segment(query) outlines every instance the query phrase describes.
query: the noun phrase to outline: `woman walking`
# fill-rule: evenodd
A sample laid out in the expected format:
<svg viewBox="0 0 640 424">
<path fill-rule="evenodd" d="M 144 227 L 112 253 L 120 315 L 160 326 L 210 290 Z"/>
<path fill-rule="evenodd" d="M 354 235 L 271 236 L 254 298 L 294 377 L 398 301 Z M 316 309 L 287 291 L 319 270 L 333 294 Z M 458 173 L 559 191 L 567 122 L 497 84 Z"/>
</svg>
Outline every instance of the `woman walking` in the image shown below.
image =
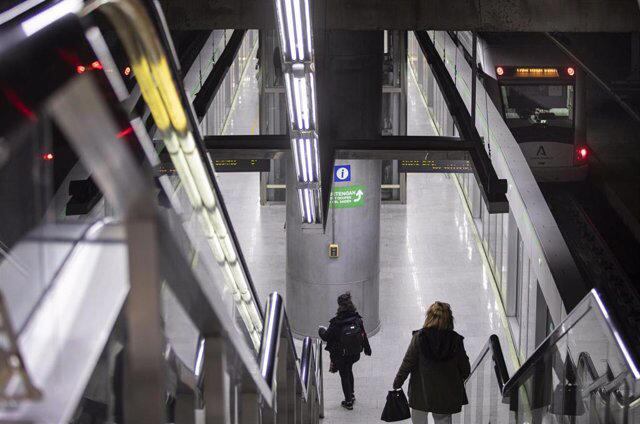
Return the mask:
<svg viewBox="0 0 640 424">
<path fill-rule="evenodd" d="M 330 320 L 329 328 L 320 327 L 319 336 L 327 343 L 326 350 L 330 352 L 331 368 L 339 372 L 343 392 L 345 399 L 341 404 L 345 409 L 352 410 L 355 399 L 355 394 L 353 370 L 353 366 L 360 358 L 360 354 L 363 350 L 365 355 L 370 356 L 372 352 L 364 327 L 363 321 L 351 299 L 351 295 L 348 291 L 337 298 L 338 308 L 336 316 Z"/>
<path fill-rule="evenodd" d="M 406 379 L 410 374 L 409 389 L 409 404 L 412 410 L 412 420 L 414 424 L 427 424 L 428 412 L 432 413 L 436 424 L 452 424 L 452 414 L 459 413 L 463 405 L 468 403 L 463 381 L 470 375 L 470 364 L 463 342 L 464 338 L 453 330 L 454 324 L 452 312 L 449 304 L 437 301 L 428 308 L 426 319 L 422 329 L 413 332 L 413 336 L 402 363 L 393 383 L 393 389 L 400 389 Z"/>
</svg>

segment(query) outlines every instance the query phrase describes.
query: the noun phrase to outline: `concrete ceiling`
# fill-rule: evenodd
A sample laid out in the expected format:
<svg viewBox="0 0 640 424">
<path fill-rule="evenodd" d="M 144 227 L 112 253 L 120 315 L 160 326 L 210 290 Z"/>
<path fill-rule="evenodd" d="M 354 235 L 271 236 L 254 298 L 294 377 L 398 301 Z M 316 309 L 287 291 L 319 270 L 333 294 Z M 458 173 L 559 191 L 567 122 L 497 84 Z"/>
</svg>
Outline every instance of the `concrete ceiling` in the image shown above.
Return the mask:
<svg viewBox="0 0 640 424">
<path fill-rule="evenodd" d="M 310 0 L 316 20 L 321 19 L 326 29 L 355 30 L 400 29 L 406 30 L 425 29 L 453 30 L 502 31 L 612 32 L 628 32 L 640 30 L 640 9 L 637 0 Z M 267 29 L 274 28 L 274 6 L 272 0 L 160 0 L 170 27 L 177 30 L 198 29 L 252 28 Z"/>
</svg>

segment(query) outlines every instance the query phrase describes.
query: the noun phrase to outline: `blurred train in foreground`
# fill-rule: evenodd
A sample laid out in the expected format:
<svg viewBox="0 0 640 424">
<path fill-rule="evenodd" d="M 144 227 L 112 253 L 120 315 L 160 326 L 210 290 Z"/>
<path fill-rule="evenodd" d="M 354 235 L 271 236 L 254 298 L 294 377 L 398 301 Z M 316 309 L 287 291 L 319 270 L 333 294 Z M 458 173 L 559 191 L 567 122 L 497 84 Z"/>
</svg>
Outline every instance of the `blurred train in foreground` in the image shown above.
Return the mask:
<svg viewBox="0 0 640 424">
<path fill-rule="evenodd" d="M 537 181 L 576 181 L 586 178 L 589 150 L 586 145 L 585 74 L 543 34 L 500 34 L 484 33 L 478 36 L 478 62 L 484 77 L 484 84 L 496 106 L 502 113 L 506 123 L 522 150 Z M 471 53 L 472 37 L 470 32 L 458 32 L 456 36 L 467 52 Z"/>
</svg>

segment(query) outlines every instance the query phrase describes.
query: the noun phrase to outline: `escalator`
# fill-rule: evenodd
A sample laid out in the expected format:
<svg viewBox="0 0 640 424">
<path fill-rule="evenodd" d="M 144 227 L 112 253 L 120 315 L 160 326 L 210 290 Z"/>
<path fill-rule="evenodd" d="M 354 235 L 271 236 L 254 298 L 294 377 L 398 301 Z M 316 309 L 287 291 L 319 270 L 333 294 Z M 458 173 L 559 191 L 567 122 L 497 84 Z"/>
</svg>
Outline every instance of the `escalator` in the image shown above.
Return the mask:
<svg viewBox="0 0 640 424">
<path fill-rule="evenodd" d="M 260 303 L 205 150 L 158 4 L 151 1 L 82 2 L 66 0 L 39 3 L 38 7 L 0 15 L 0 177 L 3 210 L 22 219 L 20 228 L 0 253 L 0 422 L 63 422 L 218 422 L 232 417 L 238 423 L 269 422 L 281 417 L 316 424 L 322 414 L 322 344 L 306 337 L 299 352 L 294 343 L 281 297 L 276 292 Z M 37 126 L 42 122 L 52 122 L 94 181 L 105 201 L 107 214 L 86 215 L 77 222 L 70 222 L 51 212 L 56 191 L 48 165 L 38 152 L 52 144 L 48 133 Z M 105 20 L 115 29 L 156 129 L 151 128 L 130 108 L 136 85 L 124 82 L 101 23 Z M 160 172 L 159 149 L 168 151 L 170 169 Z M 32 68 L 43 60 L 48 79 L 37 78 Z M 94 71 L 78 72 L 78 65 L 97 62 Z M 0 223 L 3 234 L 14 222 Z M 11 188 L 11 203 L 3 195 Z"/>
<path fill-rule="evenodd" d="M 465 385 L 469 401 L 458 418 L 459 423 L 511 423 L 515 424 L 560 423 L 585 423 L 604 424 L 640 422 L 640 373 L 634 350 L 638 346 L 629 346 L 617 325 L 613 313 L 594 289 L 550 334 L 512 376 L 508 374 L 498 337 L 492 336 L 473 365 L 471 374 Z"/>
</svg>

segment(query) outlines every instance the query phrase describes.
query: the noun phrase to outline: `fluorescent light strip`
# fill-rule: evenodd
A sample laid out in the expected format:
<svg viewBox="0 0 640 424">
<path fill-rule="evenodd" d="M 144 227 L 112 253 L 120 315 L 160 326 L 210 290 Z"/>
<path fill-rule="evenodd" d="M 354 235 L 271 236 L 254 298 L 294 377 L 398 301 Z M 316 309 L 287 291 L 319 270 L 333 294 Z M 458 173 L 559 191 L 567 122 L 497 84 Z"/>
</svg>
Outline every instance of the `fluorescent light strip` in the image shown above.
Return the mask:
<svg viewBox="0 0 640 424">
<path fill-rule="evenodd" d="M 320 178 L 319 157 L 318 145 L 318 141 L 316 136 L 313 140 L 314 151 L 316 170 L 316 174 L 319 182 Z"/>
<path fill-rule="evenodd" d="M 295 46 L 295 39 L 294 41 L 295 36 L 293 24 L 293 19 L 291 5 L 291 0 L 284 0 L 285 4 L 285 8 L 286 20 L 288 30 L 288 34 L 287 34 L 289 42 L 291 52 L 292 60 L 295 61 L 297 60 L 297 52 Z"/>
<path fill-rule="evenodd" d="M 303 218 L 304 221 L 304 205 L 303 200 L 302 189 L 298 189 L 299 204 L 301 212 L 301 215 Z"/>
<path fill-rule="evenodd" d="M 312 192 L 310 192 L 310 202 L 311 218 L 311 222 L 315 222 L 316 220 L 315 218 L 316 214 L 315 199 L 314 194 L 315 190 Z"/>
<path fill-rule="evenodd" d="M 313 175 L 313 171 L 311 157 L 311 144 L 310 139 L 307 138 L 305 141 L 306 149 L 306 154 L 307 164 L 306 162 L 307 168 L 307 172 L 309 176 L 309 178 L 312 182 L 314 180 Z"/>
<path fill-rule="evenodd" d="M 284 20 L 282 13 L 281 3 L 280 0 L 276 0 L 277 11 L 280 37 L 281 44 L 282 50 L 282 54 L 286 54 L 287 50 L 285 36 Z"/>
<path fill-rule="evenodd" d="M 305 23 L 307 38 L 307 47 L 310 60 L 311 59 L 313 59 L 312 43 L 311 30 L 311 24 L 310 17 L 309 2 L 308 0 L 304 0 L 305 14 Z"/>
<path fill-rule="evenodd" d="M 312 124 L 314 127 L 317 125 L 316 110 L 315 87 L 315 80 L 314 73 L 310 71 L 310 77 L 311 97 L 312 119 Z"/>
<path fill-rule="evenodd" d="M 310 190 L 307 188 L 305 188 L 304 191 L 305 203 L 305 207 L 307 215 L 306 216 L 309 223 L 313 223 L 312 219 L 310 201 L 311 203 L 309 194 Z"/>
<path fill-rule="evenodd" d="M 296 121 L 298 130 L 303 128 L 301 104 L 301 94 L 299 84 L 299 79 L 294 77 L 293 80 L 293 86 L 294 90 L 293 93 L 295 105 L 295 111 L 297 119 Z"/>
<path fill-rule="evenodd" d="M 285 80 L 288 105 L 290 120 L 290 121 L 293 126 L 294 120 L 294 116 L 292 95 L 292 90 L 290 78 L 292 78 L 291 74 L 287 73 L 285 73 Z"/>
<path fill-rule="evenodd" d="M 301 174 L 298 155 L 297 140 L 292 138 L 291 142 L 293 150 L 293 154 L 295 165 L 297 179 L 300 180 L 300 172 Z"/>
<path fill-rule="evenodd" d="M 308 98 L 306 84 L 306 79 L 299 79 L 299 84 L 301 95 L 301 99 L 303 103 L 302 115 L 304 124 L 304 129 L 307 130 L 309 129 L 309 103 L 310 99 Z"/>
<path fill-rule="evenodd" d="M 42 29 L 58 20 L 68 14 L 79 12 L 82 6 L 82 2 L 78 0 L 67 0 L 56 4 L 38 13 L 34 16 L 24 21 L 21 25 L 22 29 L 27 37 L 32 35 Z"/>
<path fill-rule="evenodd" d="M 306 163 L 307 154 L 305 150 L 305 144 L 303 139 L 298 139 L 299 145 L 300 157 L 303 179 L 304 182 L 308 182 L 310 177 L 311 176 L 307 174 L 308 165 Z"/>
<path fill-rule="evenodd" d="M 296 37 L 298 53 L 299 59 L 303 61 L 305 59 L 304 50 L 303 35 L 303 31 L 301 17 L 300 4 L 300 0 L 292 0 L 294 1 L 293 5 L 295 24 Z"/>
<path fill-rule="evenodd" d="M 598 292 L 594 289 L 591 290 L 591 291 L 595 298 L 601 311 L 607 320 L 609 319 L 609 315 L 600 297 Z"/>
</svg>

